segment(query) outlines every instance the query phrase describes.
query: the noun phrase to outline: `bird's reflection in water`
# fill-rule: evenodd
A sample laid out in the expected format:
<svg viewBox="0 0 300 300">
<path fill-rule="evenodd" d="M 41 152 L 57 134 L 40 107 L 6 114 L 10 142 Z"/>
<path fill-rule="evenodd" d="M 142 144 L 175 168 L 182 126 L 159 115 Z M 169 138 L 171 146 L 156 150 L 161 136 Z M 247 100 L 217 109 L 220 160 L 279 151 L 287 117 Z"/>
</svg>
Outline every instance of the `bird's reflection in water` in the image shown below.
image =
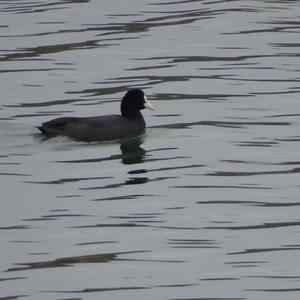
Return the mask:
<svg viewBox="0 0 300 300">
<path fill-rule="evenodd" d="M 134 137 L 136 138 L 124 139 L 118 141 L 120 148 L 120 154 L 115 154 L 103 157 L 93 158 L 87 158 L 76 160 L 71 160 L 61 161 L 59 162 L 72 163 L 97 163 L 105 161 L 109 161 L 120 160 L 125 165 L 140 164 L 144 162 L 147 152 L 140 146 L 144 143 L 144 137 Z M 135 177 L 129 177 L 124 184 L 129 185 L 140 184 L 148 182 L 148 177 L 133 176 Z M 130 174 L 134 174 L 147 173 L 147 170 L 132 170 L 127 173 Z M 82 145 L 86 148 L 86 143 L 82 144 L 76 144 L 77 147 Z M 69 147 L 73 148 L 75 143 L 70 143 Z M 48 137 L 47 140 L 54 138 L 55 137 Z M 98 143 L 92 144 L 97 146 L 100 144 Z M 116 141 L 112 144 L 116 145 Z M 42 137 L 42 141 L 46 141 L 43 139 Z M 100 145 L 104 145 L 101 142 Z"/>
<path fill-rule="evenodd" d="M 138 164 L 143 162 L 146 155 L 146 151 L 141 147 L 144 141 L 142 137 L 135 137 L 137 138 L 128 139 L 120 141 L 120 147 L 122 158 L 122 163 L 125 164 Z"/>
</svg>

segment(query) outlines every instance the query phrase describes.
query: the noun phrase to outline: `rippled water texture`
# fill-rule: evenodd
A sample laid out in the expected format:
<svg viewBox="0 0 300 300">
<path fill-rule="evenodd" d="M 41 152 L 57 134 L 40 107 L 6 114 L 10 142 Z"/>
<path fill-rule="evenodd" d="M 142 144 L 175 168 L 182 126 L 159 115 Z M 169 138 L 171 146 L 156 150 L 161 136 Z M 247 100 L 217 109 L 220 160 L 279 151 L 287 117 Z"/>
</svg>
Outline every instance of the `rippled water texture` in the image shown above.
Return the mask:
<svg viewBox="0 0 300 300">
<path fill-rule="evenodd" d="M 299 249 L 299 184 L 300 162 L 299 150 L 300 36 L 299 1 L 206 1 L 138 0 L 127 1 L 105 0 L 36 0 L 0 0 L 0 89 L 0 180 L 1 194 L 0 243 L 1 247 L 0 274 L 0 299 L 144 299 L 183 300 L 300 299 Z M 61 137 L 46 140 L 41 136 L 35 126 L 57 116 L 87 116 L 118 113 L 120 100 L 126 90 L 133 87 L 142 88 L 157 109 L 153 112 L 143 112 L 149 129 L 145 136 L 121 142 L 103 143 L 80 143 Z"/>
</svg>

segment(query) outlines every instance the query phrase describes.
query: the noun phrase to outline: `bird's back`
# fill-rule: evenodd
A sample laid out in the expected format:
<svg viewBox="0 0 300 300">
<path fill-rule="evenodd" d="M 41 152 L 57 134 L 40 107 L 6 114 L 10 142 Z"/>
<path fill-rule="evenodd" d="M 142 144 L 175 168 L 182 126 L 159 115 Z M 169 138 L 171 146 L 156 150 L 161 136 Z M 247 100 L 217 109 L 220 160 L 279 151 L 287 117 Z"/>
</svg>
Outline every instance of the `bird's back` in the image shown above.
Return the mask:
<svg viewBox="0 0 300 300">
<path fill-rule="evenodd" d="M 84 117 L 65 117 L 59 118 L 43 123 L 42 126 L 38 127 L 45 135 L 65 135 L 77 140 L 86 141 L 104 141 L 120 139 L 136 135 L 143 134 L 145 131 L 145 122 L 142 115 L 136 119 L 131 119 L 118 115 L 104 115 L 106 116 Z"/>
</svg>

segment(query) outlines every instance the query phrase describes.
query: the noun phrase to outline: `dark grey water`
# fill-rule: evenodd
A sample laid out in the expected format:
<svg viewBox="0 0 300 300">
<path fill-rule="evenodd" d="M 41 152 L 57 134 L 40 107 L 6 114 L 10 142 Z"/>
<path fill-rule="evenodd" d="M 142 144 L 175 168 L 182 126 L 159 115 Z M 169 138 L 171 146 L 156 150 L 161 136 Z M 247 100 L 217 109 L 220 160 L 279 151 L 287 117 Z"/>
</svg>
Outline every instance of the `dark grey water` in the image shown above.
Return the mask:
<svg viewBox="0 0 300 300">
<path fill-rule="evenodd" d="M 300 247 L 299 234 L 300 110 L 299 1 L 125 1 L 52 1 L 0 0 L 0 88 L 0 177 L 1 197 L 0 240 L 1 250 L 0 299 L 155 299 L 178 300 L 299 299 L 300 287 L 299 256 Z M 57 116 L 108 114 L 119 111 L 119 101 L 125 90 L 132 87 L 143 88 L 157 111 L 143 113 L 149 127 L 146 136 L 123 143 L 79 143 L 61 137 L 44 141 L 34 126 Z"/>
</svg>

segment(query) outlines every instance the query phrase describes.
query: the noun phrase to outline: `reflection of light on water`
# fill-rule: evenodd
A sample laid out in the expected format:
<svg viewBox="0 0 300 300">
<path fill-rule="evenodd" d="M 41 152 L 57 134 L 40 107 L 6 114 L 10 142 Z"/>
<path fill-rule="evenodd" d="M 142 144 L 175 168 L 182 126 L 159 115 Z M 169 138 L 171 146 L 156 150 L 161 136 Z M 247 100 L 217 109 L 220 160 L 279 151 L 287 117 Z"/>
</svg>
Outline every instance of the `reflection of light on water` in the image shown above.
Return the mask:
<svg viewBox="0 0 300 300">
<path fill-rule="evenodd" d="M 0 230 L 3 270 L 23 270 L 21 275 L 3 272 L 0 279 L 1 297 L 9 299 L 22 297 L 15 290 L 31 298 L 51 298 L 50 292 L 56 292 L 59 299 L 77 297 L 70 292 L 102 292 L 88 297 L 118 299 L 121 294 L 123 299 L 246 299 L 280 297 L 285 290 L 284 297 L 297 298 L 299 273 L 297 263 L 299 248 L 299 202 L 295 196 L 299 193 L 299 66 L 297 62 L 299 43 L 295 37 L 299 29 L 299 4 L 295 1 L 135 1 L 133 6 L 121 1 L 94 1 L 13 0 L 0 2 L 2 49 L 1 53 L 0 154 Z M 124 91 L 133 87 L 145 88 L 150 99 L 155 101 L 157 112 L 145 115 L 148 127 L 146 137 L 103 143 L 76 142 L 64 136 L 45 141 L 33 126 L 55 115 L 67 115 L 73 112 L 81 116 L 102 115 L 115 110 Z M 167 260 L 181 260 L 185 262 L 165 265 Z M 151 251 L 138 253 L 130 252 L 144 249 Z"/>
</svg>

